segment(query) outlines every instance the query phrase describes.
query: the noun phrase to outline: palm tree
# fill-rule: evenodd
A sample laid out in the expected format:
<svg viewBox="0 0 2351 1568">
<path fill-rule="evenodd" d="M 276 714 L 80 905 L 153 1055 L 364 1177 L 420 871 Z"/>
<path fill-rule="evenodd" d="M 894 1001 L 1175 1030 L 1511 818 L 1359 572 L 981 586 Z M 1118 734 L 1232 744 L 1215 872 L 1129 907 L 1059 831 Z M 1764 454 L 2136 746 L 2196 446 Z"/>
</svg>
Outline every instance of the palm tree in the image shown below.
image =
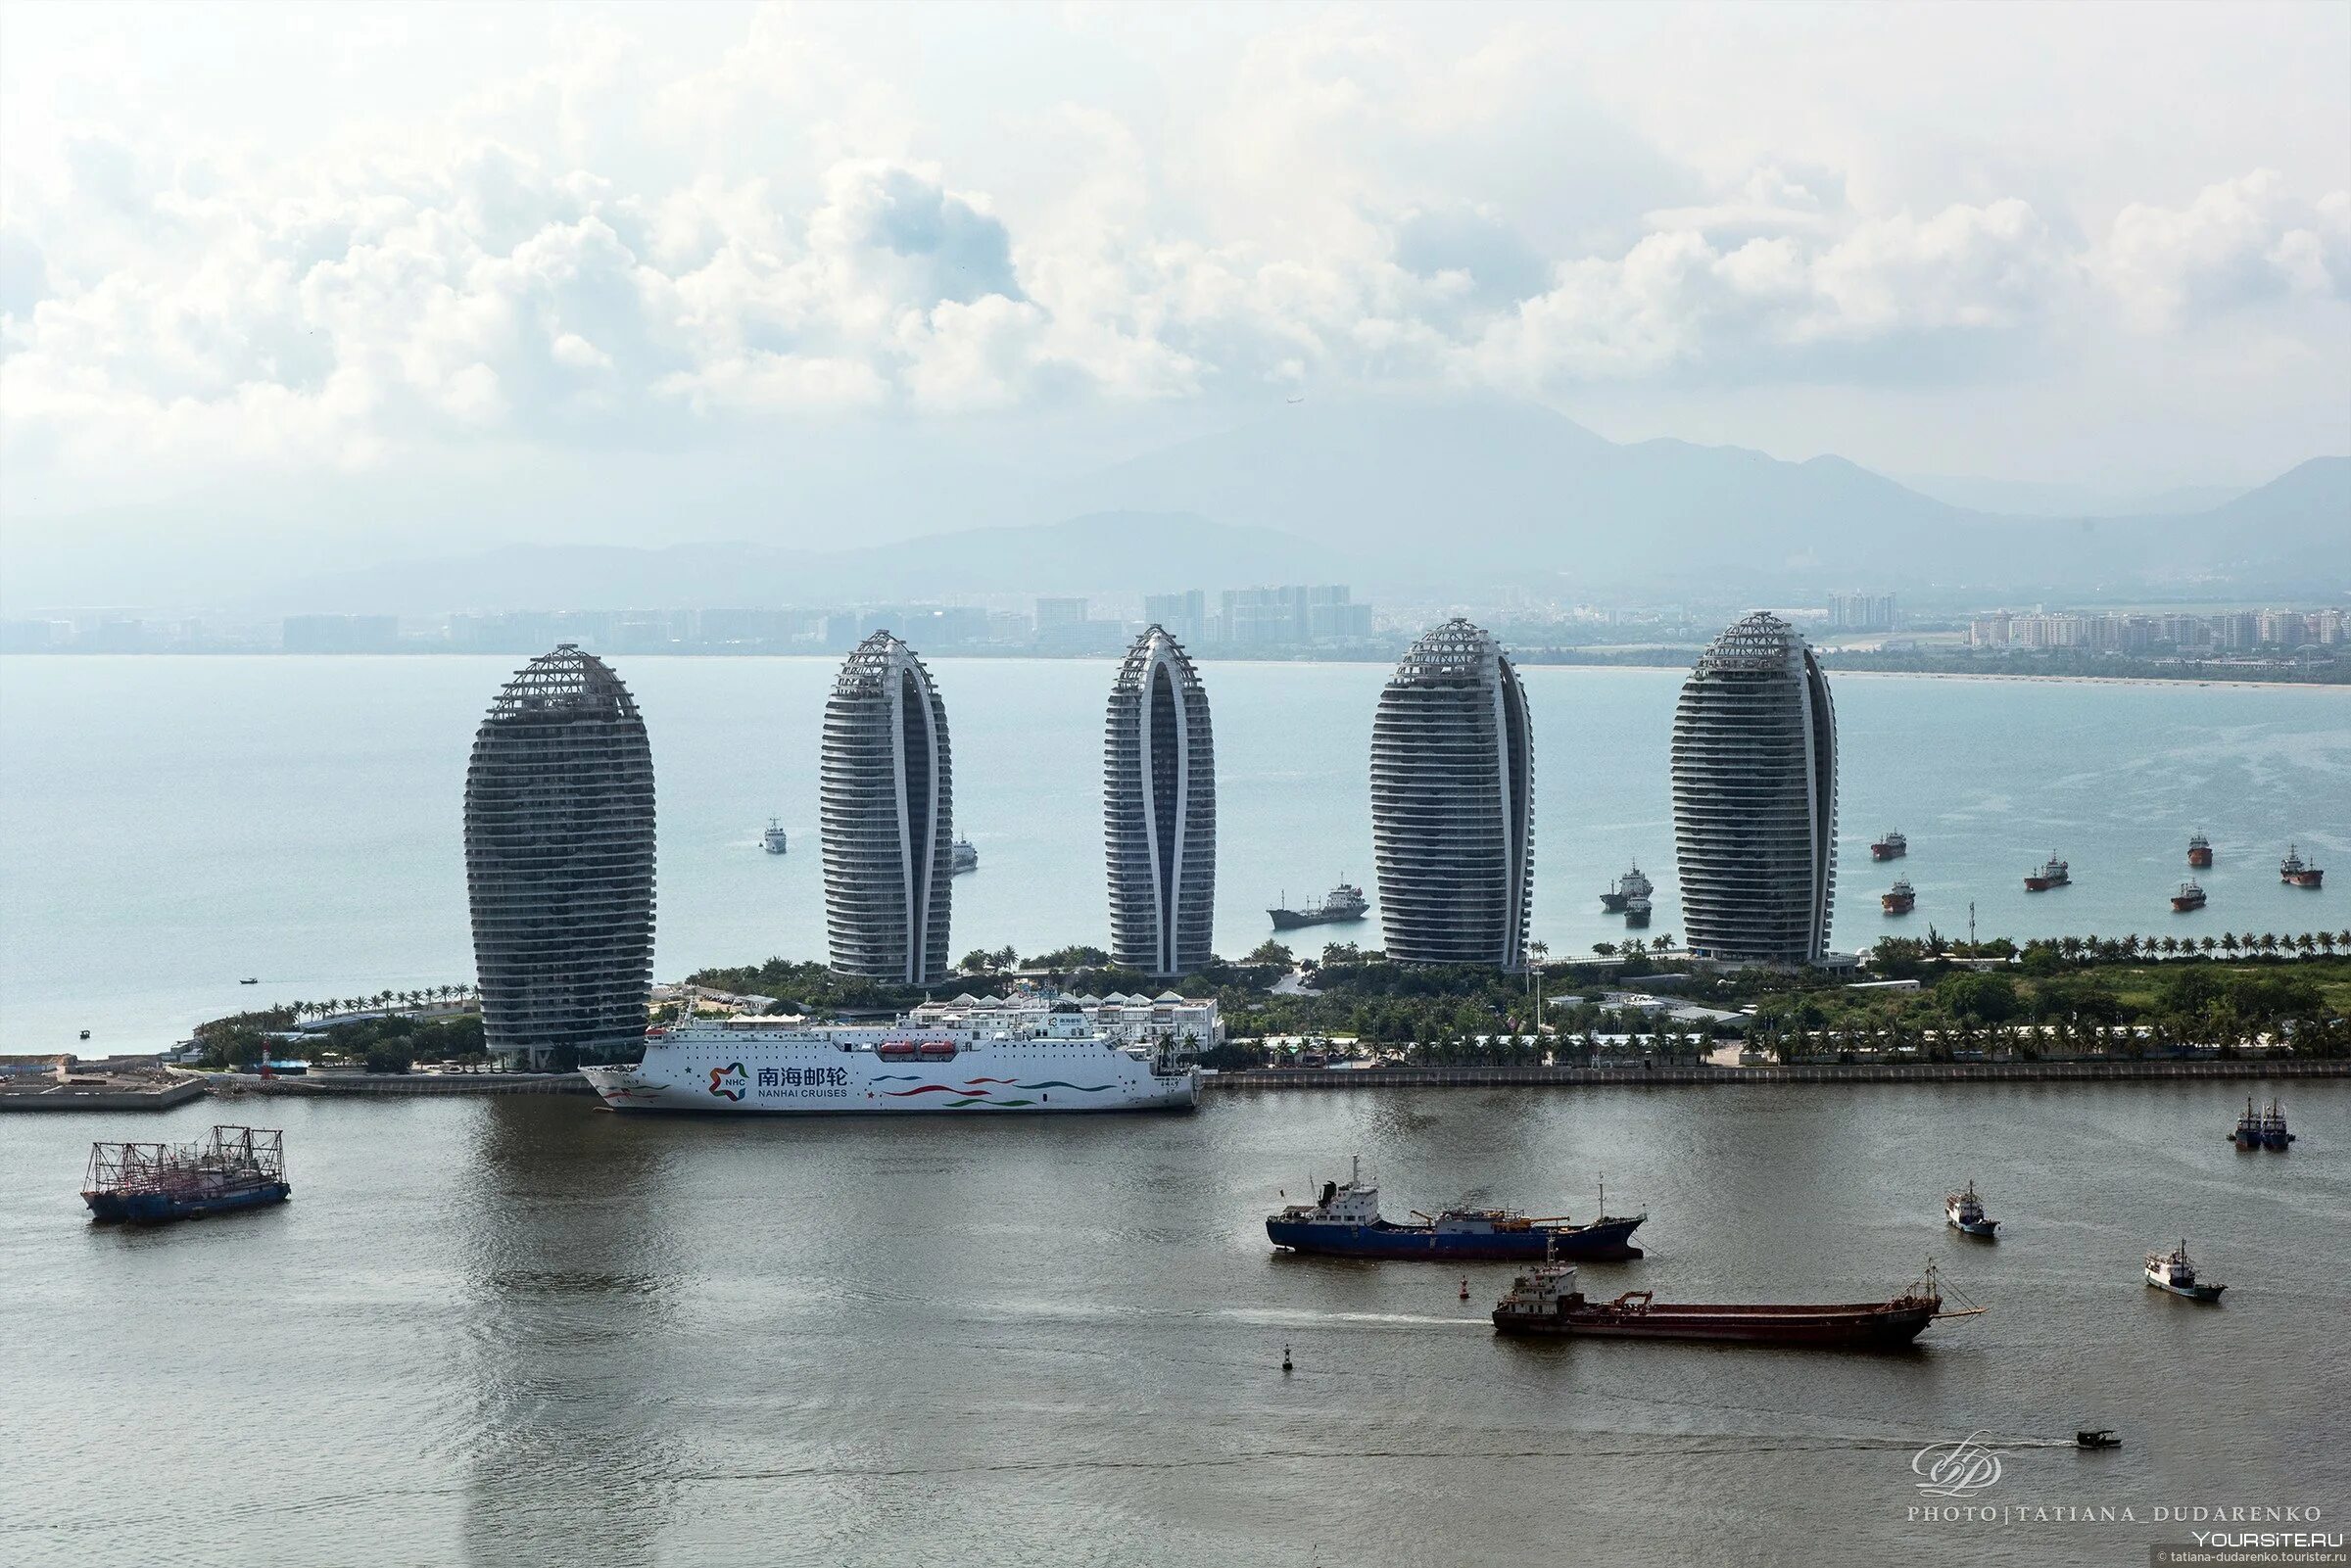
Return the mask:
<svg viewBox="0 0 2351 1568">
<path fill-rule="evenodd" d="M 2122 939 L 2120 945 L 2123 955 L 2127 960 L 2136 958 L 2142 941 L 2136 934 L 2130 934 Z"/>
<path fill-rule="evenodd" d="M 2199 944 L 2202 952 L 2208 956 L 2212 954 L 2219 945 L 2216 938 L 2209 933 L 2200 938 Z"/>
<path fill-rule="evenodd" d="M 2239 940 L 2233 932 L 2224 932 L 2218 941 L 2222 950 L 2228 954 L 2232 956 L 2236 954 L 2239 948 Z M 2205 941 L 2209 942 L 2213 939 L 2208 937 Z"/>
<path fill-rule="evenodd" d="M 2324 930 L 2316 934 L 2316 941 L 2326 955 L 2330 956 L 2335 952 L 2337 944 L 2335 933 Z"/>
<path fill-rule="evenodd" d="M 2293 945 L 2301 956 L 2308 957 L 2316 945 L 2312 934 L 2306 931 L 2298 934 L 2292 940 Z"/>
<path fill-rule="evenodd" d="M 1597 956 L 1605 957 L 1613 956 L 1617 953 L 1618 948 L 1616 943 L 1605 940 L 1592 944 L 1592 949 Z"/>
<path fill-rule="evenodd" d="M 2181 944 L 2178 937 L 2168 934 L 2160 940 L 2160 949 L 2167 957 L 2176 954 L 2180 949 Z"/>
<path fill-rule="evenodd" d="M 2279 938 L 2273 933 L 2265 932 L 2259 938 L 2259 946 L 2264 953 L 2274 955 L 2279 949 Z"/>
</svg>

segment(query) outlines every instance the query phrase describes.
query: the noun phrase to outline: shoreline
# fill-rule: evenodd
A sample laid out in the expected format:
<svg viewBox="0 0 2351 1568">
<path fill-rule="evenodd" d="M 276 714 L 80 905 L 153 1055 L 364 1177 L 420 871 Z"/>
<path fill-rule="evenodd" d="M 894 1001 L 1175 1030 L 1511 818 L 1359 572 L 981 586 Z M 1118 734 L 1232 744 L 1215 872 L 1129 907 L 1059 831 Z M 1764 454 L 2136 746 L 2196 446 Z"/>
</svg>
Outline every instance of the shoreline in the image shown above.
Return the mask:
<svg viewBox="0 0 2351 1568">
<path fill-rule="evenodd" d="M 2055 1061 L 1895 1065 L 1806 1064 L 1751 1068 L 1677 1067 L 1645 1069 L 1530 1067 L 1509 1068 L 1252 1069 L 1208 1074 L 1201 1079 L 1201 1093 L 1422 1087 L 1589 1087 L 1735 1086 L 1744 1084 L 2039 1082 L 2351 1077 L 2351 1059 L 2293 1059 L 2273 1062 L 2240 1058 L 2212 1060 Z"/>
</svg>

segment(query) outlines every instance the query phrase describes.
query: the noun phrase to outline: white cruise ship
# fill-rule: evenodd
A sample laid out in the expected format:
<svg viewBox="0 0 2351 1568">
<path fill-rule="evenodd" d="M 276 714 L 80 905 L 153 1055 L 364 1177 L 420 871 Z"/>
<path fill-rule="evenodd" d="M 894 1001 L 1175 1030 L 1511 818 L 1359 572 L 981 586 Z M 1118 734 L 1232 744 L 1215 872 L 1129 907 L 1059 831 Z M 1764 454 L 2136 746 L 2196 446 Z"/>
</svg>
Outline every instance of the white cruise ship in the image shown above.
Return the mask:
<svg viewBox="0 0 2351 1568">
<path fill-rule="evenodd" d="M 581 1069 L 594 1090 L 614 1110 L 765 1113 L 1006 1113 L 1190 1110 L 1196 1102 L 1198 1071 L 1176 1048 L 1121 1043 L 1075 1009 L 1055 1009 L 1017 1023 L 941 1026 L 910 1021 L 865 1025 L 808 1025 L 785 1019 L 736 1018 L 652 1027 L 639 1064 Z"/>
</svg>

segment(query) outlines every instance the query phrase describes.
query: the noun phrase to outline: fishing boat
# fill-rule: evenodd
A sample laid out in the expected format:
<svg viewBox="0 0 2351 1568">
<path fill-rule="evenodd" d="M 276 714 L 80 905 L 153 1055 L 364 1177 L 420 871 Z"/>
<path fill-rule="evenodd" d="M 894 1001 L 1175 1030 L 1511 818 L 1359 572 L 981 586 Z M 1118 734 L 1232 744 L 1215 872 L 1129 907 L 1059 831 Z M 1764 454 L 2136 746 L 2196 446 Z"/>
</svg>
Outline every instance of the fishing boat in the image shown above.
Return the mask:
<svg viewBox="0 0 2351 1568">
<path fill-rule="evenodd" d="M 2256 1110 L 2252 1098 L 2248 1097 L 2245 1108 L 2229 1139 L 2241 1150 L 2251 1150 L 2263 1147 L 2263 1117 Z"/>
<path fill-rule="evenodd" d="M 2214 853 L 2209 840 L 2205 834 L 2199 832 L 2191 834 L 2187 844 L 2187 863 L 2191 868 L 2208 869 L 2214 864 Z"/>
<path fill-rule="evenodd" d="M 2183 1238 L 2178 1248 L 2168 1253 L 2152 1253 L 2147 1256 L 2145 1266 L 2145 1281 L 2149 1285 L 2197 1302 L 2217 1302 L 2228 1286 L 2200 1282 L 2195 1267 L 2186 1253 Z"/>
<path fill-rule="evenodd" d="M 2171 906 L 2175 912 L 2190 912 L 2204 907 L 2207 902 L 2207 894 L 2193 879 L 2181 882 L 2179 889 L 2171 898 Z"/>
<path fill-rule="evenodd" d="M 2289 1131 L 2279 1101 L 2274 1097 L 2262 1118 L 2260 1135 L 2263 1148 L 2283 1151 L 2294 1141 L 2295 1135 Z"/>
<path fill-rule="evenodd" d="M 1326 1180 L 1314 1204 L 1290 1204 L 1265 1220 L 1269 1237 L 1276 1248 L 1303 1254 L 1384 1259 L 1447 1260 L 1519 1260 L 1548 1258 L 1622 1260 L 1644 1256 L 1630 1239 L 1647 1215 L 1607 1216 L 1578 1226 L 1565 1215 L 1534 1217 L 1507 1209 L 1451 1208 L 1432 1215 L 1412 1211 L 1415 1223 L 1393 1223 L 1381 1217 L 1377 1186 L 1362 1182 L 1358 1158 L 1345 1184 Z"/>
<path fill-rule="evenodd" d="M 93 1142 L 81 1194 L 96 1222 L 157 1223 L 282 1203 L 292 1192 L 284 1170 L 281 1130 L 216 1124 L 207 1139 L 184 1144 Z"/>
<path fill-rule="evenodd" d="M 2027 891 L 2039 891 L 2070 884 L 2070 868 L 2068 862 L 2052 854 L 2039 870 L 2024 877 L 2024 885 Z"/>
<path fill-rule="evenodd" d="M 2304 861 L 2298 854 L 2298 845 L 2289 845 L 2289 852 L 2279 864 L 2281 881 L 2290 885 L 2316 889 L 2323 885 L 2324 871 L 2315 865 Z"/>
<path fill-rule="evenodd" d="M 1987 1217 L 1978 1194 L 1971 1179 L 1964 1190 L 1946 1195 L 1946 1223 L 1968 1235 L 1984 1239 L 1995 1239 L 1999 1221 Z"/>
<path fill-rule="evenodd" d="M 1888 1351 L 1905 1348 L 1933 1322 L 1942 1318 L 1978 1315 L 1982 1307 L 1944 1312 L 1940 1283 L 1931 1264 L 1922 1280 L 1883 1302 L 1716 1305 L 1659 1303 L 1650 1291 L 1627 1292 L 1607 1303 L 1591 1302 L 1577 1289 L 1574 1265 L 1547 1262 L 1517 1276 L 1491 1315 L 1497 1331 L 1508 1334 L 1688 1340 L 1830 1350 Z"/>
</svg>

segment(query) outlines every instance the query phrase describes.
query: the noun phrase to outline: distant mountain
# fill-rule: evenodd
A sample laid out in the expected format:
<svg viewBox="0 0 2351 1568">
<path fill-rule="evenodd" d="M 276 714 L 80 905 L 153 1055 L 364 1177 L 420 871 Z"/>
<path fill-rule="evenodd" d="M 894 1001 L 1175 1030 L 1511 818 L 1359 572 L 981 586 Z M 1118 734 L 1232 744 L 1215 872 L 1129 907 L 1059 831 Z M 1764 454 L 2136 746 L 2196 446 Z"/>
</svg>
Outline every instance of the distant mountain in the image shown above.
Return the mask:
<svg viewBox="0 0 2351 1568">
<path fill-rule="evenodd" d="M 1974 477 L 1903 474 L 1895 476 L 1902 485 L 1927 497 L 1963 509 L 2024 517 L 2088 517 L 2173 515 L 2208 510 L 2244 494 L 2244 487 L 2203 485 L 2150 490 Z"/>
<path fill-rule="evenodd" d="M 1291 536 L 1181 514 L 1112 511 L 1034 527 L 978 529 L 840 551 L 806 551 L 735 542 L 640 548 L 609 546 L 507 546 L 475 554 L 306 577 L 272 587 L 260 608 L 339 613 L 436 613 L 454 610 L 618 609 L 736 605 L 804 605 L 1103 592 L 1125 594 L 1209 585 L 1298 580 L 1329 576 L 1325 551 Z"/>
</svg>

